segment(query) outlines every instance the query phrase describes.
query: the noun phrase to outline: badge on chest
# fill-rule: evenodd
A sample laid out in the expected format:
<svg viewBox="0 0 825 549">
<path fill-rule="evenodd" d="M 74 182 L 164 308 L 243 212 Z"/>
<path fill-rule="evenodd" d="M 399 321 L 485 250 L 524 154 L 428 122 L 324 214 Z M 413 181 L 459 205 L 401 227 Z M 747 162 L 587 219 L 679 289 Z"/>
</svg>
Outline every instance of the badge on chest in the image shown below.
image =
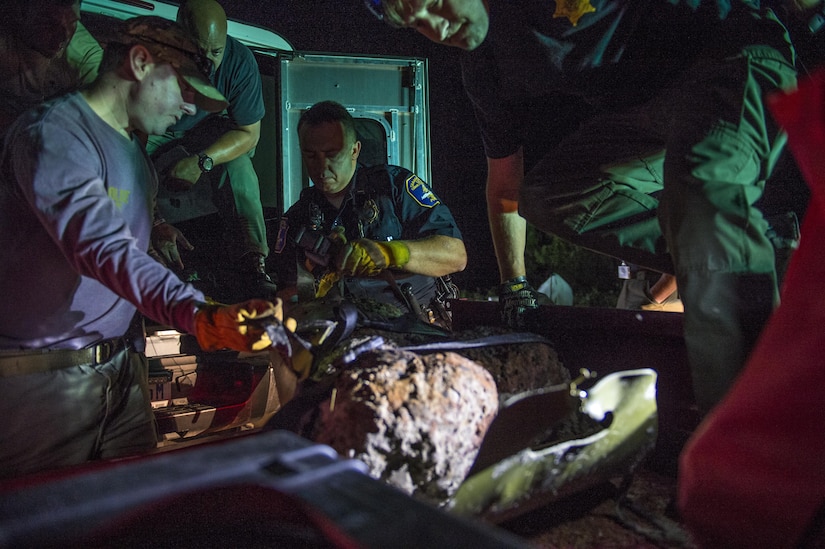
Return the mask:
<svg viewBox="0 0 825 549">
<path fill-rule="evenodd" d="M 556 8 L 553 16 L 554 18 L 565 17 L 570 21 L 573 26 L 577 26 L 579 20 L 584 14 L 597 11 L 590 2 L 590 0 L 556 0 Z"/>
</svg>

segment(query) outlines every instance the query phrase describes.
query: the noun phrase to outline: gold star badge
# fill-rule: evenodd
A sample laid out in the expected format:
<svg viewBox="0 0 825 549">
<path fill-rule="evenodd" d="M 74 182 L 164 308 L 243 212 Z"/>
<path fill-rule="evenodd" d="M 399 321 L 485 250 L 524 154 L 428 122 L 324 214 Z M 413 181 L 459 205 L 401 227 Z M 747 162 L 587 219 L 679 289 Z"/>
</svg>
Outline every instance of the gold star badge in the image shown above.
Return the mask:
<svg viewBox="0 0 825 549">
<path fill-rule="evenodd" d="M 584 14 L 596 11 L 590 2 L 590 0 L 556 0 L 556 9 L 553 15 L 554 18 L 563 17 L 567 17 L 573 26 L 576 26 L 579 20 Z"/>
</svg>

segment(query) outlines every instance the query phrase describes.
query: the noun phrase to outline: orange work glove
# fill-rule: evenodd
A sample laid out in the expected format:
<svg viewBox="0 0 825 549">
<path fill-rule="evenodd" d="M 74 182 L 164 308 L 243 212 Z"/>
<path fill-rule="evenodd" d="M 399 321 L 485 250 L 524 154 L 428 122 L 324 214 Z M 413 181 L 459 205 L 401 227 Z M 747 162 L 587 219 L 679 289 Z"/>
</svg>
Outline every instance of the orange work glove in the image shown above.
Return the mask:
<svg viewBox="0 0 825 549">
<path fill-rule="evenodd" d="M 401 241 L 380 242 L 367 239 L 359 239 L 343 247 L 336 259 L 336 269 L 346 276 L 367 277 L 377 275 L 388 268 L 400 268 L 407 264 L 410 258 L 409 249 L 405 243 Z"/>
<path fill-rule="evenodd" d="M 274 321 L 281 322 L 283 318 L 282 302 L 279 298 L 274 302 L 258 299 L 253 299 L 248 301 L 232 305 L 208 304 L 201 306 L 194 316 L 194 333 L 201 348 L 205 351 L 216 351 L 222 349 L 228 349 L 244 352 L 261 351 L 271 346 L 272 342 L 265 329 L 265 322 L 259 321 L 270 318 Z"/>
</svg>

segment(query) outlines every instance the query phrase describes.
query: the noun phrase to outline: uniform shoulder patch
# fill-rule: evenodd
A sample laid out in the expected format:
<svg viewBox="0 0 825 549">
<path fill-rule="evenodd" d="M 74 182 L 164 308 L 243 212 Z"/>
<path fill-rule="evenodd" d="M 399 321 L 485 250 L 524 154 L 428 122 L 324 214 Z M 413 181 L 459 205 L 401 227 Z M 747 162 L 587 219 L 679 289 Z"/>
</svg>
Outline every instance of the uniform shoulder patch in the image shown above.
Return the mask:
<svg viewBox="0 0 825 549">
<path fill-rule="evenodd" d="M 408 177 L 405 181 L 405 187 L 408 194 L 420 205 L 427 208 L 431 208 L 441 203 L 434 194 L 422 180 L 417 176 L 413 174 Z"/>
</svg>

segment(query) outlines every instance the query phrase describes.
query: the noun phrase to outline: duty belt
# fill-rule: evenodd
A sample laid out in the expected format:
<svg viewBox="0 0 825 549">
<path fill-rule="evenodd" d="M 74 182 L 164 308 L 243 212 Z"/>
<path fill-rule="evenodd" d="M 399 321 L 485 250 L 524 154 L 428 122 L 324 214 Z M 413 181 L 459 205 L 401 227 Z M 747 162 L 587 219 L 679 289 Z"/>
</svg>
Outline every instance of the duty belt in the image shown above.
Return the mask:
<svg viewBox="0 0 825 549">
<path fill-rule="evenodd" d="M 110 361 L 114 355 L 127 347 L 126 339 L 122 337 L 105 340 L 90 347 L 77 350 L 54 349 L 28 350 L 0 351 L 0 378 L 31 374 L 62 369 L 74 366 L 85 365 L 95 366 Z"/>
</svg>

